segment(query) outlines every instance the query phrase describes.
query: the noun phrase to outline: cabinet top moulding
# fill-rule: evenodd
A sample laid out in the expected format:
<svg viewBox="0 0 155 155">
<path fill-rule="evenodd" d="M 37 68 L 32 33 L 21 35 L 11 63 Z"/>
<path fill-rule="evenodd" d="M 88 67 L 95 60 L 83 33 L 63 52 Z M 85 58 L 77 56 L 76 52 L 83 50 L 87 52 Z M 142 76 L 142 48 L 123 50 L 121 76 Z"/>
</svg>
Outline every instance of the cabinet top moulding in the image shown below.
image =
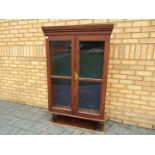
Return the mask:
<svg viewBox="0 0 155 155">
<path fill-rule="evenodd" d="M 42 29 L 46 37 L 47 36 L 55 35 L 64 34 L 80 34 L 84 33 L 82 34 L 89 33 L 97 33 L 99 32 L 100 34 L 111 35 L 111 33 L 113 28 L 113 24 L 97 24 L 93 25 L 79 25 L 63 26 L 43 26 Z"/>
</svg>

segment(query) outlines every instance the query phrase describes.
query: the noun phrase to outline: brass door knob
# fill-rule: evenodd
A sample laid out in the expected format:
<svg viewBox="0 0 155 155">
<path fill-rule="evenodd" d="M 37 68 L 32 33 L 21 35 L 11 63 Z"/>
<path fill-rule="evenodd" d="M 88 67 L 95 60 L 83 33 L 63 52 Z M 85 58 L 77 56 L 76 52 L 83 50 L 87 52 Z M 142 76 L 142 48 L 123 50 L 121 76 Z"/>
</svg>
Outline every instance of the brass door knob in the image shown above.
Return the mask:
<svg viewBox="0 0 155 155">
<path fill-rule="evenodd" d="M 78 73 L 75 72 L 75 80 L 78 80 Z"/>
</svg>

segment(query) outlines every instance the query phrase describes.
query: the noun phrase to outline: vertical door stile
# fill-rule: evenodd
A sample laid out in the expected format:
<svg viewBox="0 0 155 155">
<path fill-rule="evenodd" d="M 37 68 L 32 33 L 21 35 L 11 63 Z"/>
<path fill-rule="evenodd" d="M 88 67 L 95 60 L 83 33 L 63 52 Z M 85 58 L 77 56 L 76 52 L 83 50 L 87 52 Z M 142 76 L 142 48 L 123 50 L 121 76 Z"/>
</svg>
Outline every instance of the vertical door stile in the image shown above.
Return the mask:
<svg viewBox="0 0 155 155">
<path fill-rule="evenodd" d="M 72 51 L 71 55 L 72 53 L 71 60 L 71 77 L 72 91 L 71 90 L 72 95 L 71 93 L 72 98 L 71 102 L 73 102 L 71 104 L 72 114 L 76 113 L 75 112 L 75 103 L 74 105 L 75 101 L 75 80 L 74 76 L 75 70 L 75 52 L 76 54 L 75 49 L 75 35 L 72 35 L 72 45 L 71 43 L 72 47 L 72 49 L 71 53 Z"/>
<path fill-rule="evenodd" d="M 51 55 L 49 43 L 49 39 L 47 37 L 46 39 L 46 55 L 47 69 L 47 76 L 48 90 L 48 109 L 49 111 L 52 110 L 52 98 L 51 91 L 52 93 L 51 82 L 51 67 L 50 63 Z"/>
<path fill-rule="evenodd" d="M 101 104 L 100 111 L 101 119 L 105 120 L 104 119 L 104 116 L 105 112 L 104 114 L 105 106 L 106 91 L 107 83 L 107 74 L 108 66 L 109 52 L 109 38 L 107 35 L 105 38 L 104 53 L 104 61 L 103 68 L 102 87 Z"/>
<path fill-rule="evenodd" d="M 74 68 L 75 66 L 74 73 L 74 83 L 75 87 L 74 102 L 74 114 L 78 113 L 77 112 L 78 104 L 77 106 L 78 94 L 78 81 L 75 76 L 76 76 L 77 73 L 78 75 L 78 47 L 77 36 L 75 35 L 74 34 L 75 44 L 74 44 L 75 46 L 74 50 L 75 48 L 75 54 L 74 61 L 75 59 Z"/>
</svg>

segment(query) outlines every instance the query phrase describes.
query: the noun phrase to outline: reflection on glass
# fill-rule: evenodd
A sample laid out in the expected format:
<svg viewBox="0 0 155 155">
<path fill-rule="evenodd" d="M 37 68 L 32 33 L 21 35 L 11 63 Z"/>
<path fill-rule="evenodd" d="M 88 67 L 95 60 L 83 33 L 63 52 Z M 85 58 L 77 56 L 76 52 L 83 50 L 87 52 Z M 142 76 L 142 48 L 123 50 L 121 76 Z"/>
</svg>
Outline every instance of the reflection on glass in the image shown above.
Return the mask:
<svg viewBox="0 0 155 155">
<path fill-rule="evenodd" d="M 80 41 L 80 77 L 95 78 L 101 79 L 102 77 L 102 67 L 103 63 L 104 47 L 104 42 L 102 41 Z"/>
<path fill-rule="evenodd" d="M 55 106 L 69 108 L 71 101 L 71 85 L 70 80 L 54 79 L 52 79 L 52 91 L 53 101 Z"/>
<path fill-rule="evenodd" d="M 53 41 L 49 43 L 51 44 L 50 45 L 52 53 L 52 65 L 51 63 L 52 71 L 52 75 L 65 76 L 70 76 L 71 72 L 70 67 L 71 69 L 71 42 L 69 41 Z"/>
<path fill-rule="evenodd" d="M 93 111 L 99 112 L 100 107 L 100 103 L 101 87 L 101 83 L 81 81 L 79 83 L 79 109 L 82 110 L 93 112 L 95 112 Z"/>
</svg>

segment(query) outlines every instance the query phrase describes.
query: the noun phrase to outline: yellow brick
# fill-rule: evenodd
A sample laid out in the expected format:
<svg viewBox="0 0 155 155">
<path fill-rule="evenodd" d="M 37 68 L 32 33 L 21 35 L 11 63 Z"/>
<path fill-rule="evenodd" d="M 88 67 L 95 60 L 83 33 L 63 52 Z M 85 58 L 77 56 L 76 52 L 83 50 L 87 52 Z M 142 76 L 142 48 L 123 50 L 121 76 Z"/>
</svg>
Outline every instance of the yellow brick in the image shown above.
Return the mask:
<svg viewBox="0 0 155 155">
<path fill-rule="evenodd" d="M 120 102 L 116 102 L 112 101 L 111 104 L 113 105 L 117 105 L 120 106 L 124 104 Z"/>
<path fill-rule="evenodd" d="M 126 45 L 125 47 L 125 51 L 124 58 L 127 59 L 129 58 L 130 46 L 131 45 Z"/>
<path fill-rule="evenodd" d="M 150 35 L 150 37 L 155 37 L 155 32 L 151 32 Z"/>
<path fill-rule="evenodd" d="M 114 69 L 110 69 L 109 68 L 108 73 L 117 73 L 118 75 L 119 71 L 119 70 Z"/>
<path fill-rule="evenodd" d="M 113 73 L 113 78 L 122 79 L 127 79 L 127 75 L 114 74 Z"/>
<path fill-rule="evenodd" d="M 48 22 L 43 24 L 45 26 L 54 26 L 56 24 L 53 22 Z M 35 27 L 41 27 L 41 25 L 39 24 L 35 25 L 33 26 Z M 60 25 L 61 25 L 61 24 L 60 23 Z M 62 23 L 62 25 L 63 25 L 63 24 Z"/>
<path fill-rule="evenodd" d="M 36 24 L 38 21 L 35 19 L 31 19 L 33 20 L 29 20 L 28 23 L 32 24 Z"/>
<path fill-rule="evenodd" d="M 130 48 L 130 59 L 134 59 L 135 53 L 135 48 L 136 46 L 135 45 L 131 45 Z"/>
<path fill-rule="evenodd" d="M 9 23 L 3 22 L 5 23 L 1 23 L 3 24 L 1 25 L 5 27 L 6 25 L 6 27 L 9 26 Z"/>
<path fill-rule="evenodd" d="M 28 31 L 28 29 L 19 29 L 19 33 L 27 33 Z"/>
<path fill-rule="evenodd" d="M 125 21 L 124 19 L 109 19 L 108 22 L 113 23 L 120 22 L 118 23 Z"/>
<path fill-rule="evenodd" d="M 143 76 L 152 76 L 152 72 L 146 71 L 136 71 L 136 75 Z"/>
<path fill-rule="evenodd" d="M 132 26 L 132 22 L 121 22 L 123 23 L 118 23 L 114 26 L 117 27 L 131 27 Z"/>
<path fill-rule="evenodd" d="M 85 19 L 87 20 L 80 20 L 80 24 L 92 24 L 93 22 L 93 20 Z"/>
<path fill-rule="evenodd" d="M 44 45 L 44 41 L 36 41 L 35 40 L 34 45 Z"/>
<path fill-rule="evenodd" d="M 112 85 L 111 83 L 112 87 L 117 88 L 125 88 L 125 85 L 123 84 L 116 84 L 112 83 Z"/>
<path fill-rule="evenodd" d="M 135 116 L 133 117 L 136 117 L 139 115 L 137 113 L 129 112 L 128 112 L 123 113 L 127 116 L 131 117 Z"/>
<path fill-rule="evenodd" d="M 123 33 L 119 34 L 115 34 L 115 38 L 123 38 L 121 39 L 127 38 L 131 38 L 131 33 Z"/>
<path fill-rule="evenodd" d="M 152 84 L 152 82 L 150 81 L 135 81 L 136 86 L 137 85 L 146 86 L 151 86 Z"/>
<path fill-rule="evenodd" d="M 153 129 L 153 125 L 148 123 L 144 123 L 140 122 L 139 124 L 138 122 L 138 125 L 145 128 L 149 128 Z"/>
<path fill-rule="evenodd" d="M 142 32 L 154 32 L 155 30 L 155 26 L 149 26 L 145 27 L 142 27 Z"/>
<path fill-rule="evenodd" d="M 79 20 L 74 20 L 76 21 L 69 21 L 68 20 L 67 25 L 79 25 L 80 21 L 79 23 Z"/>
<path fill-rule="evenodd" d="M 141 90 L 141 86 L 132 85 L 128 85 L 127 88 L 133 90 Z"/>
<path fill-rule="evenodd" d="M 29 29 L 29 32 L 38 32 L 38 29 L 36 28 L 32 28 L 34 29 Z"/>
<path fill-rule="evenodd" d="M 143 88 L 142 89 L 150 92 L 154 92 L 155 91 L 155 87 L 153 87 L 143 86 Z"/>
<path fill-rule="evenodd" d="M 148 114 L 155 116 L 155 111 L 148 111 Z"/>
<path fill-rule="evenodd" d="M 155 76 L 153 77 L 144 77 L 144 80 L 147 81 L 155 81 Z"/>
<path fill-rule="evenodd" d="M 39 18 L 38 23 L 41 23 L 48 22 L 48 19 L 40 19 Z"/>
<path fill-rule="evenodd" d="M 120 39 L 110 39 L 110 43 L 113 44 L 121 44 L 122 42 L 122 40 Z"/>
<path fill-rule="evenodd" d="M 140 43 L 155 43 L 155 38 L 144 38 L 146 39 L 142 39 L 141 38 Z"/>
<path fill-rule="evenodd" d="M 155 97 L 147 96 L 142 96 L 142 98 L 141 96 L 142 100 L 151 101 L 155 101 Z"/>
<path fill-rule="evenodd" d="M 120 80 L 120 83 L 125 84 L 133 84 L 133 80 Z"/>
<path fill-rule="evenodd" d="M 119 89 L 118 91 L 119 93 L 128 94 L 133 94 L 133 90 L 125 89 Z M 128 102 L 127 101 L 130 102 L 132 101 L 128 99 L 126 100 L 126 98 L 123 98 L 123 102 L 126 102 L 124 101 Z M 117 100 L 121 101 L 120 98 Z M 125 84 L 127 83 L 122 83 Z"/>
<path fill-rule="evenodd" d="M 107 23 L 109 21 L 106 19 L 95 19 L 94 18 L 93 23 Z"/>
<path fill-rule="evenodd" d="M 114 71 L 118 71 L 119 74 L 119 70 L 124 69 L 124 70 L 128 70 L 129 68 L 129 66 L 127 65 L 117 64 L 119 65 L 116 64 L 112 66 L 112 67 Z"/>
<path fill-rule="evenodd" d="M 137 22 L 133 22 L 133 26 L 136 26 L 134 27 L 139 26 L 150 26 L 151 25 L 151 21 L 135 21 Z"/>
<path fill-rule="evenodd" d="M 55 22 L 54 26 L 55 25 L 56 26 L 60 26 L 63 25 L 61 26 L 66 25 L 66 22 L 60 21 L 62 22 Z"/>
<path fill-rule="evenodd" d="M 125 43 L 129 44 L 130 43 L 139 43 L 139 40 L 137 39 L 123 39 L 122 42 Z"/>
<path fill-rule="evenodd" d="M 137 126 L 138 124 L 138 123 L 129 119 L 130 120 L 123 120 L 123 123 L 132 125 Z"/>
<path fill-rule="evenodd" d="M 139 59 L 141 54 L 141 47 L 142 49 L 141 44 L 137 44 L 136 47 L 135 51 L 136 49 L 135 54 L 135 59 Z"/>
<path fill-rule="evenodd" d="M 33 33 L 25 33 L 24 36 L 27 37 L 32 37 L 33 35 Z"/>
<path fill-rule="evenodd" d="M 142 46 L 141 55 L 141 59 L 146 59 L 147 51 L 147 45 L 145 44 L 143 45 Z"/>
<path fill-rule="evenodd" d="M 108 79 L 108 83 L 118 83 L 120 81 L 117 79 Z"/>
<path fill-rule="evenodd" d="M 133 66 L 129 66 L 129 70 L 136 70 L 134 71 L 139 70 L 144 70 L 144 66 L 140 65 L 131 65 Z"/>
<path fill-rule="evenodd" d="M 18 22 L 17 21 L 13 21 L 9 23 L 10 25 L 15 26 L 13 25 L 18 25 Z"/>
<path fill-rule="evenodd" d="M 22 29 L 28 29 L 32 28 L 32 25 L 30 24 L 25 25 L 21 26 L 24 28 Z"/>
<path fill-rule="evenodd" d="M 149 60 L 138 60 L 137 63 L 138 61 L 138 65 L 145 65 L 150 66 L 154 66 L 155 62 L 151 60 L 147 61 Z"/>
<path fill-rule="evenodd" d="M 132 38 L 144 38 L 149 37 L 149 33 L 133 33 L 132 36 Z"/>
<path fill-rule="evenodd" d="M 10 33 L 18 33 L 18 30 L 10 30 Z"/>
<path fill-rule="evenodd" d="M 34 65 L 39 65 L 39 62 L 35 61 L 32 61 L 31 64 Z"/>
<path fill-rule="evenodd" d="M 135 73 L 135 71 L 127 70 L 122 70 L 121 69 L 120 74 L 130 75 L 134 75 Z"/>
<path fill-rule="evenodd" d="M 33 41 L 27 41 L 23 44 L 26 45 L 33 45 L 34 44 Z"/>
<path fill-rule="evenodd" d="M 121 61 L 119 60 L 109 60 L 109 64 L 121 64 Z"/>
<path fill-rule="evenodd" d="M 15 42 L 19 41 L 19 38 L 12 38 L 11 41 L 17 41 Z"/>
<path fill-rule="evenodd" d="M 155 71 L 155 67 L 153 66 L 145 66 L 145 70 L 151 71 Z"/>
<path fill-rule="evenodd" d="M 130 28 L 125 28 L 124 31 L 127 32 L 140 32 L 141 31 L 140 27 L 132 27 Z"/>
<path fill-rule="evenodd" d="M 123 33 L 123 28 L 114 28 L 112 33 Z"/>
<path fill-rule="evenodd" d="M 132 100 L 132 103 L 134 103 L 134 104 L 140 104 L 140 105 L 148 105 L 148 102 L 147 101 L 144 101 L 140 99 L 140 100 Z M 138 95 L 140 95 L 138 94 Z M 136 92 L 136 91 L 135 91 Z M 137 94 L 137 93 L 136 94 Z"/>
<path fill-rule="evenodd" d="M 19 19 L 18 24 L 23 24 L 21 25 L 26 24 L 29 22 L 26 20 L 20 20 Z"/>
<path fill-rule="evenodd" d="M 135 95 L 127 94 L 126 97 L 130 99 L 140 99 L 140 96 L 139 95 Z"/>
</svg>

